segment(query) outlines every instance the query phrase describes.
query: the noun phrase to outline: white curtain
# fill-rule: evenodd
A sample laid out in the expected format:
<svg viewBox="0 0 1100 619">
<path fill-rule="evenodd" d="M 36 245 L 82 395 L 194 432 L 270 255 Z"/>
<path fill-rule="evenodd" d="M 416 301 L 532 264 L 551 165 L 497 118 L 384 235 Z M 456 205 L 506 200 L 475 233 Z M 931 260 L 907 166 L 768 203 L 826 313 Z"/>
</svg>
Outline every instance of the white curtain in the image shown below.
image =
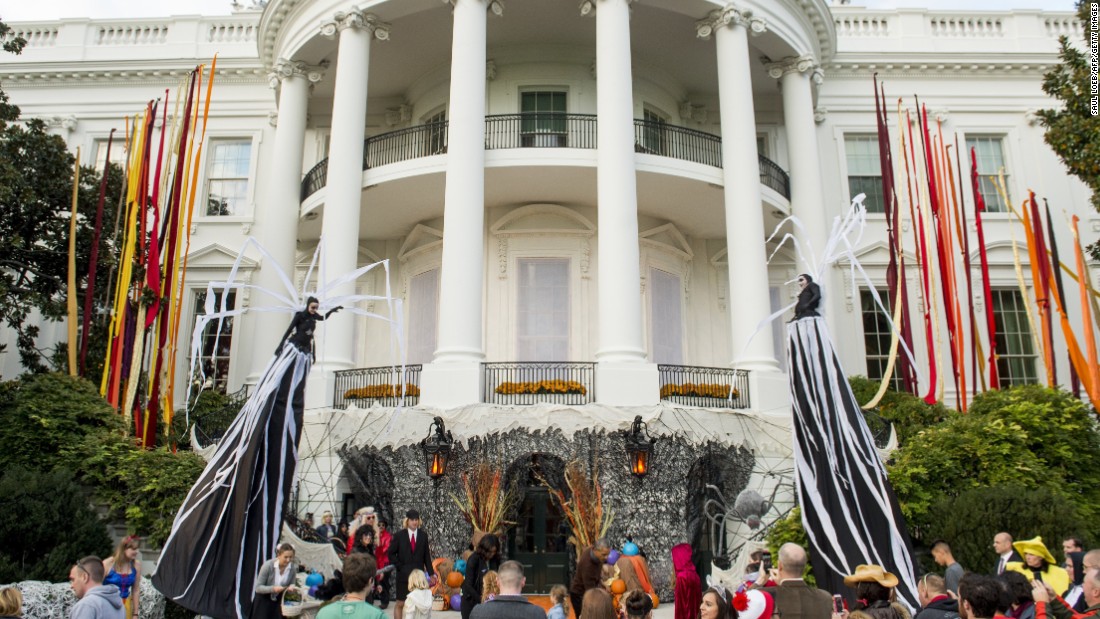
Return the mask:
<svg viewBox="0 0 1100 619">
<path fill-rule="evenodd" d="M 516 353 L 518 361 L 569 361 L 570 292 L 569 287 L 569 259 L 535 259 L 519 259 L 518 265 L 517 332 Z"/>
<path fill-rule="evenodd" d="M 440 269 L 435 268 L 411 277 L 409 296 L 409 310 L 407 363 L 412 364 L 431 363 L 437 344 L 439 297 L 439 281 Z"/>
<path fill-rule="evenodd" d="M 651 268 L 650 273 L 650 326 L 652 358 L 655 363 L 680 365 L 683 361 L 683 325 L 681 277 L 656 268 Z"/>
</svg>

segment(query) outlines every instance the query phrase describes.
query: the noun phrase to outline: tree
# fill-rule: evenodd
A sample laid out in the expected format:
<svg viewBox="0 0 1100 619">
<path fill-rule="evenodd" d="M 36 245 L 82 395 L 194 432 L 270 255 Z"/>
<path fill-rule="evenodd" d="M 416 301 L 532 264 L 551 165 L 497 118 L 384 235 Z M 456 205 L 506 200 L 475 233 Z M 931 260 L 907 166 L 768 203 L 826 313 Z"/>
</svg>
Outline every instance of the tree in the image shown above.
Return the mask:
<svg viewBox="0 0 1100 619">
<path fill-rule="evenodd" d="M 1080 178 L 1092 191 L 1092 205 L 1100 211 L 1100 116 L 1093 113 L 1094 99 L 1090 89 L 1091 76 L 1089 56 L 1087 52 L 1074 46 L 1068 37 L 1063 35 L 1060 39 L 1060 63 L 1044 76 L 1043 91 L 1062 102 L 1061 109 L 1045 109 L 1037 112 L 1042 124 L 1046 127 L 1045 140 L 1064 162 L 1070 172 Z M 1078 0 L 1077 19 L 1083 31 L 1083 41 L 1089 41 L 1090 27 L 1089 2 Z M 1100 260 L 1100 241 L 1088 247 L 1094 259 Z"/>
<path fill-rule="evenodd" d="M 19 123 L 19 108 L 9 103 L 7 94 L 0 90 L 0 236 L 4 241 L 0 246 L 0 319 L 14 331 L 22 365 L 29 371 L 44 372 L 54 363 L 55 351 L 42 350 L 38 343 L 39 329 L 33 310 L 46 320 L 62 320 L 66 311 L 69 234 L 74 158 L 60 137 L 49 134 L 43 121 L 35 118 Z M 101 175 L 90 167 L 81 167 L 78 202 L 77 265 L 89 265 Z M 97 272 L 97 284 L 105 286 L 115 253 L 109 249 L 109 234 L 101 239 Z M 113 165 L 108 176 L 108 196 L 117 196 L 122 186 L 122 171 Z M 19 53 L 24 45 L 22 39 L 15 38 L 4 43 L 5 52 Z M 0 21 L 0 38 L 10 35 L 10 27 Z M 79 274 L 78 287 L 83 291 L 87 272 Z"/>
</svg>

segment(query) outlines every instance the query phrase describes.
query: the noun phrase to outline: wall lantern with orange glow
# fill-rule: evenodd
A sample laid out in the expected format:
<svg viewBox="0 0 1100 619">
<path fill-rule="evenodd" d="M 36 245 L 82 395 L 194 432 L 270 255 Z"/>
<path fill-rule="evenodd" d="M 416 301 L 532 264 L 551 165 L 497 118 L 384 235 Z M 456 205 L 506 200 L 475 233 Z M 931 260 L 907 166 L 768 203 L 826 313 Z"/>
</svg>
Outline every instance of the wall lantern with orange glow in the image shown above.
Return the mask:
<svg viewBox="0 0 1100 619">
<path fill-rule="evenodd" d="M 454 441 L 451 432 L 447 431 L 442 418 L 437 416 L 430 425 L 428 435 L 420 444 L 425 453 L 426 470 L 429 477 L 434 480 L 442 478 L 446 473 L 449 459 Z"/>
<path fill-rule="evenodd" d="M 654 450 L 654 445 L 657 439 L 649 435 L 647 427 L 640 415 L 635 417 L 630 430 L 626 437 L 626 449 L 628 456 L 632 475 L 642 478 L 649 472 L 650 463 Z"/>
</svg>

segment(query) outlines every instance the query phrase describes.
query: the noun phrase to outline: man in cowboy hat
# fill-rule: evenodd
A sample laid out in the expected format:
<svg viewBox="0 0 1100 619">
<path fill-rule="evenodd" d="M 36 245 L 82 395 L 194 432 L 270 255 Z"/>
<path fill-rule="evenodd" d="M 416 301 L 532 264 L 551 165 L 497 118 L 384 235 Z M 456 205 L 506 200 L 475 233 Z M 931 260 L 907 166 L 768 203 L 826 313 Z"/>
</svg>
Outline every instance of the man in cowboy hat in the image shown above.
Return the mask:
<svg viewBox="0 0 1100 619">
<path fill-rule="evenodd" d="M 770 573 L 761 570 L 761 575 L 752 588 L 769 593 L 774 600 L 775 614 L 785 619 L 832 619 L 832 597 L 828 592 L 810 587 L 802 578 L 807 561 L 806 550 L 794 543 L 786 543 L 779 549 L 777 565 Z M 765 586 L 770 578 L 779 584 L 775 586 Z"/>
</svg>

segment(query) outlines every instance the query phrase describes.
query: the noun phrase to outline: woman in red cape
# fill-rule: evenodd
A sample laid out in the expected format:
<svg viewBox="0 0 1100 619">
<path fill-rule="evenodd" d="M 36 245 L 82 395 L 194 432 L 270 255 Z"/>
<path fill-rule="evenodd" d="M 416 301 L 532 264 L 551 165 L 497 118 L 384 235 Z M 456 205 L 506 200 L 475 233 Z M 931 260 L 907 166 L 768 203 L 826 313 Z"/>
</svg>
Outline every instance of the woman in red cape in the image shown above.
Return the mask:
<svg viewBox="0 0 1100 619">
<path fill-rule="evenodd" d="M 675 619 L 697 619 L 701 602 L 701 582 L 693 563 L 691 545 L 684 543 L 675 546 L 671 549 L 671 553 L 675 574 L 675 588 L 674 615 Z"/>
</svg>

